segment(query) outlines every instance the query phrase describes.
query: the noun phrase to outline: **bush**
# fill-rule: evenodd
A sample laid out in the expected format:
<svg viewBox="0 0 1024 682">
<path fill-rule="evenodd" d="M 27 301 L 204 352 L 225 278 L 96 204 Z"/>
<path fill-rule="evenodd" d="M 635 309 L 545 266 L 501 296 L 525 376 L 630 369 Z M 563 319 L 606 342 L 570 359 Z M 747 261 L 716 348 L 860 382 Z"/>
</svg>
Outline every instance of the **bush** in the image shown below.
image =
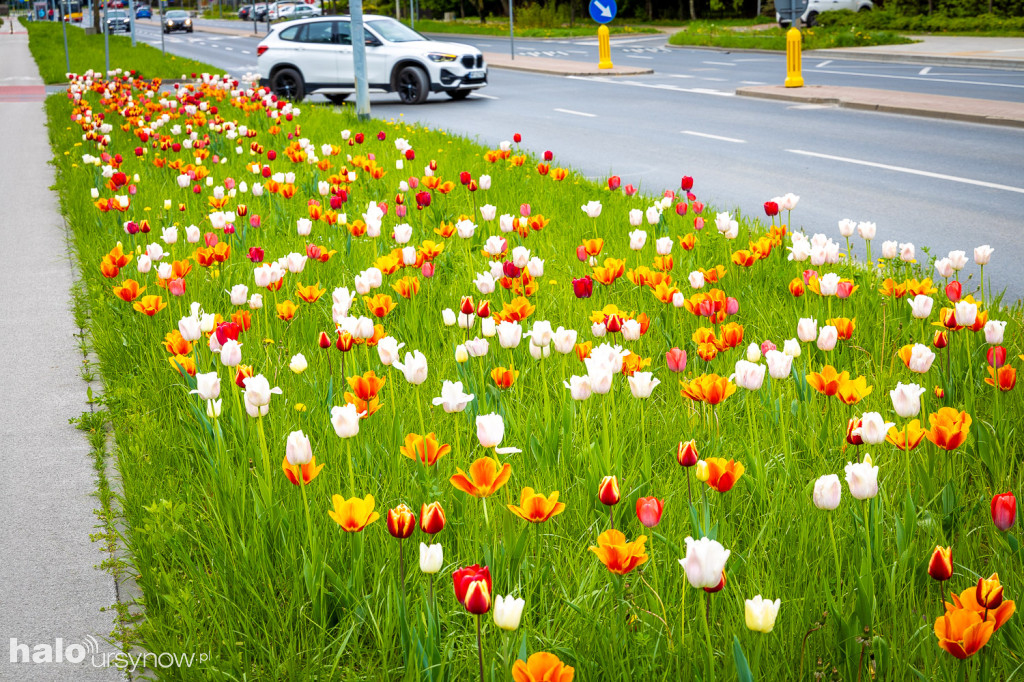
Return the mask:
<svg viewBox="0 0 1024 682">
<path fill-rule="evenodd" d="M 986 14 L 968 17 L 953 17 L 942 14 L 907 16 L 899 14 L 891 8 L 869 12 L 855 13 L 847 10 L 826 12 L 818 16 L 818 24 L 824 27 L 856 27 L 872 30 L 889 30 L 928 33 L 999 33 L 1024 32 L 1024 17 L 1002 17 Z"/>
</svg>

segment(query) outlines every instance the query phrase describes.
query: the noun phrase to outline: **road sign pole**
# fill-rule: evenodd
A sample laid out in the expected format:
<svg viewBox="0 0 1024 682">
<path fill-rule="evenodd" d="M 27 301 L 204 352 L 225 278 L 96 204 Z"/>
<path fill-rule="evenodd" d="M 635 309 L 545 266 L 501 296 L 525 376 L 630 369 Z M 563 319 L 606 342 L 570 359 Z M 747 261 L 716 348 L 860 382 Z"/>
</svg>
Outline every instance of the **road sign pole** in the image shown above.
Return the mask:
<svg viewBox="0 0 1024 682">
<path fill-rule="evenodd" d="M 64 12 L 64 1 L 62 0 L 61 5 L 61 18 L 66 65 L 66 72 L 70 73 L 71 71 L 67 38 L 66 24 Z"/>
<path fill-rule="evenodd" d="M 128 10 L 131 32 L 131 42 L 133 49 L 136 45 L 136 33 L 135 20 L 136 22 L 134 0 L 129 0 L 128 4 L 129 8 Z"/>
<path fill-rule="evenodd" d="M 359 120 L 368 120 L 370 116 L 370 107 L 368 99 L 367 69 L 366 64 L 365 36 L 363 22 L 362 0 L 350 0 L 350 15 L 356 88 L 356 109 Z"/>
<path fill-rule="evenodd" d="M 606 25 L 602 24 L 598 30 L 599 54 L 599 69 L 610 69 L 614 67 L 610 57 L 610 42 L 609 31 Z"/>
<path fill-rule="evenodd" d="M 103 22 L 103 29 L 105 40 L 105 78 L 109 76 L 110 69 L 109 48 L 109 38 L 108 9 L 109 1 L 104 5 Z"/>
<path fill-rule="evenodd" d="M 800 30 L 796 28 L 795 23 L 787 32 L 786 48 L 787 56 L 787 76 L 783 85 L 788 88 L 801 87 L 805 84 L 802 75 L 801 34 Z"/>
<path fill-rule="evenodd" d="M 165 53 L 165 45 L 164 38 L 165 34 L 164 21 L 164 0 L 159 0 L 160 23 L 161 31 L 161 51 Z M 93 0 L 94 2 L 97 0 Z"/>
<path fill-rule="evenodd" d="M 510 27 L 510 56 L 513 61 L 515 55 L 514 40 L 514 0 L 509 0 L 509 9 L 510 19 L 509 23 Z"/>
</svg>

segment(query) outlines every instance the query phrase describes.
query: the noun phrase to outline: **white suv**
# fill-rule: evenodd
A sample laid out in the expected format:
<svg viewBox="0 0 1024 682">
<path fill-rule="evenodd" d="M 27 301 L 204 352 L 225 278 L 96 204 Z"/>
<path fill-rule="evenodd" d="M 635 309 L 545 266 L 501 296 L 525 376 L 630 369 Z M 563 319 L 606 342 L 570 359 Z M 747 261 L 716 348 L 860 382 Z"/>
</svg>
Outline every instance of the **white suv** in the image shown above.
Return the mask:
<svg viewBox="0 0 1024 682">
<path fill-rule="evenodd" d="M 818 15 L 822 12 L 836 10 L 849 10 L 857 12 L 873 10 L 873 4 L 871 0 L 809 0 L 807 7 L 800 19 L 803 26 L 815 26 Z M 788 19 L 783 19 L 777 11 L 776 18 L 781 27 L 788 27 L 790 23 Z"/>
<path fill-rule="evenodd" d="M 431 40 L 391 18 L 377 15 L 365 15 L 364 22 L 366 49 L 367 83 L 372 91 L 397 93 L 405 104 L 419 104 L 426 100 L 430 92 L 443 92 L 453 99 L 460 100 L 487 84 L 487 68 L 482 53 L 473 46 Z M 280 97 L 300 100 L 307 94 L 318 93 L 339 104 L 355 91 L 354 63 L 349 16 L 297 20 L 277 27 L 257 46 L 258 65 L 262 83 Z"/>
</svg>

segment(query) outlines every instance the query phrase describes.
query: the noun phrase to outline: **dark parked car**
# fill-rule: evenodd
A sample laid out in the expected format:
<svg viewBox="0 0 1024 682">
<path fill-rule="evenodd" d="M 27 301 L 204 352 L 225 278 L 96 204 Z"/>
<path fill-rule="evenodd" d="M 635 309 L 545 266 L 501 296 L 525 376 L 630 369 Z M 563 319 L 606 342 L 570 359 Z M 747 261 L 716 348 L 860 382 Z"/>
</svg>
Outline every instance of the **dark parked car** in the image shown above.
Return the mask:
<svg viewBox="0 0 1024 682">
<path fill-rule="evenodd" d="M 136 8 L 136 19 L 145 18 L 152 18 L 152 11 L 150 7 L 145 5 L 141 5 Z"/>
<path fill-rule="evenodd" d="M 259 4 L 254 6 L 255 19 L 260 22 L 264 22 L 267 21 L 267 16 L 271 5 L 265 4 Z"/>
<path fill-rule="evenodd" d="M 189 33 L 193 32 L 192 21 L 188 12 L 183 10 L 173 10 L 165 13 L 164 17 L 164 21 L 162 29 L 164 33 L 171 33 L 175 31 L 184 31 Z"/>
<path fill-rule="evenodd" d="M 245 5 L 240 7 L 238 11 L 238 15 L 241 20 L 245 20 L 247 21 L 252 19 L 252 15 L 253 5 Z"/>
<path fill-rule="evenodd" d="M 108 32 L 113 33 L 121 31 L 126 32 L 131 32 L 131 22 L 127 11 L 123 10 L 108 10 L 105 28 Z"/>
</svg>

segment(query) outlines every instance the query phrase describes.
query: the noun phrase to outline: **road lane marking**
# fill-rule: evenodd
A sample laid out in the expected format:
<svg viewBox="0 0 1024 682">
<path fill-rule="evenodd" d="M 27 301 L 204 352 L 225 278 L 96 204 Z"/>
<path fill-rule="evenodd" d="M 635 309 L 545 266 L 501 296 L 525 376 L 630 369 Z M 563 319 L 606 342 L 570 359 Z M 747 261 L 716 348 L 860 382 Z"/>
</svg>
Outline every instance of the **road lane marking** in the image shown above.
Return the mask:
<svg viewBox="0 0 1024 682">
<path fill-rule="evenodd" d="M 1018 88 L 1024 88 L 1024 85 L 1015 84 L 999 83 L 938 78 L 923 78 L 916 76 L 905 76 L 885 74 L 854 72 L 821 70 L 820 73 L 857 76 L 873 78 L 882 78 L 897 79 L 921 81 L 934 83 L 939 82 L 973 85 Z"/>
<path fill-rule="evenodd" d="M 746 143 L 745 140 L 711 134 L 694 131 L 684 130 L 680 133 L 689 135 L 733 143 Z"/>
<path fill-rule="evenodd" d="M 473 94 L 474 97 L 492 100 L 498 100 L 499 98 L 491 95 L 475 92 Z"/>
<path fill-rule="evenodd" d="M 956 176 L 868 161 L 843 157 L 796 149 L 787 149 L 786 151 L 795 154 L 865 166 L 948 181 L 1024 194 L 1024 187 L 1017 187 Z"/>
<path fill-rule="evenodd" d="M 926 66 L 920 70 L 918 75 L 922 76 L 927 75 L 930 71 L 932 67 L 930 66 Z"/>
<path fill-rule="evenodd" d="M 814 67 L 816 68 L 820 68 L 828 65 L 832 63 L 833 60 L 826 60 L 824 61 L 819 63 Z"/>
<path fill-rule="evenodd" d="M 717 65 L 726 66 L 735 66 L 735 64 L 734 63 L 730 63 L 715 61 L 702 61 L 703 64 Z"/>
<path fill-rule="evenodd" d="M 686 79 L 691 79 L 696 77 L 689 74 L 662 74 L 662 75 L 675 78 Z"/>
<path fill-rule="evenodd" d="M 654 58 L 649 56 L 645 56 L 632 54 L 627 54 L 626 56 L 630 58 L 638 59 L 653 60 Z"/>
<path fill-rule="evenodd" d="M 241 50 L 241 53 L 246 55 L 251 54 L 251 52 L 247 50 Z"/>
<path fill-rule="evenodd" d="M 587 117 L 597 117 L 597 115 L 595 114 L 560 108 L 555 108 L 554 111 L 562 113 L 580 116 Z"/>
<path fill-rule="evenodd" d="M 576 76 L 568 76 L 565 78 L 576 80 L 583 80 L 593 82 L 623 86 L 629 86 L 671 91 L 684 93 L 701 94 L 727 97 L 731 97 L 735 96 L 735 92 L 727 91 L 721 91 L 708 88 L 684 88 L 668 84 L 653 84 L 621 79 L 613 80 L 609 80 L 602 77 Z"/>
</svg>

